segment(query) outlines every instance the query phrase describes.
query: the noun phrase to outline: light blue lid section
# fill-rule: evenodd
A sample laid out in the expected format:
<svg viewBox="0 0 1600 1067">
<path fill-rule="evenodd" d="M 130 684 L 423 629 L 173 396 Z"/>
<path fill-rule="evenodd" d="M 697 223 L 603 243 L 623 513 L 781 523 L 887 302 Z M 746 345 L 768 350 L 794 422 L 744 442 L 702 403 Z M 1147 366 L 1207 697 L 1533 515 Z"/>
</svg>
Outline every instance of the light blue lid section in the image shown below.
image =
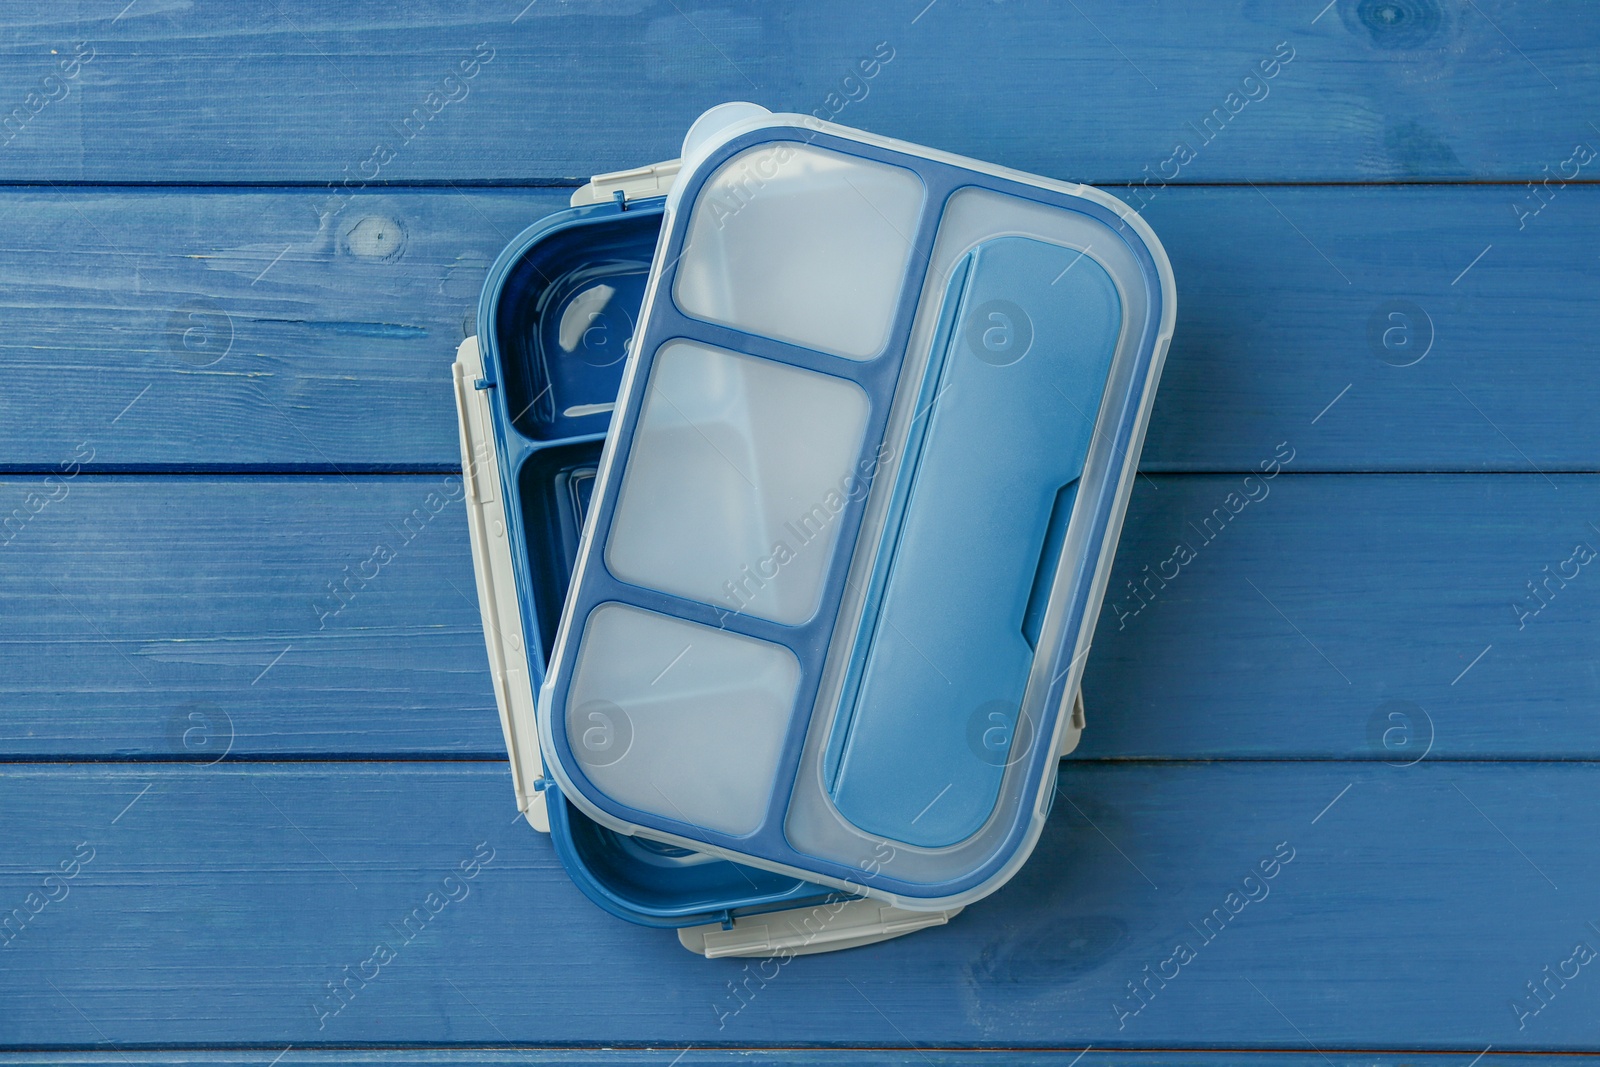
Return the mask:
<svg viewBox="0 0 1600 1067">
<path fill-rule="evenodd" d="M 923 204 L 923 184 L 915 171 L 790 141 L 779 141 L 736 158 L 712 175 L 696 199 L 685 244 L 694 251 L 678 264 L 672 298 L 685 313 L 701 320 L 854 360 L 876 357 L 887 341 L 913 250 L 911 242 Z"/>
<path fill-rule="evenodd" d="M 750 120 L 692 146 L 671 197 L 537 717 L 548 772 L 565 796 L 601 825 L 913 907 L 945 907 L 978 899 L 1014 873 L 1038 838 L 1055 776 L 1056 746 L 1095 620 L 1175 310 L 1170 266 L 1149 228 L 1109 196 L 786 115 Z"/>
<path fill-rule="evenodd" d="M 1057 500 L 1081 474 L 1122 324 L 1121 301 L 1107 271 L 1078 250 L 1022 237 L 1003 237 L 978 245 L 945 298 L 951 312 L 941 329 L 896 495 L 856 651 L 856 686 L 847 683 L 836 726 L 838 758 L 831 793 L 840 813 L 859 828 L 895 841 L 931 848 L 954 844 L 977 832 L 994 811 L 1004 768 L 1037 741 L 1038 723 L 1017 724 L 1034 652 L 1023 628 L 1034 587 L 1054 579 L 1055 559 L 1043 559 Z"/>
<path fill-rule="evenodd" d="M 828 504 L 839 495 L 860 451 L 869 404 L 867 393 L 848 380 L 685 340 L 674 340 L 658 350 L 606 546 L 605 562 L 612 575 L 626 582 L 785 624 L 802 623 L 817 612 L 839 526 Z"/>
<path fill-rule="evenodd" d="M 618 603 L 605 603 L 590 613 L 567 708 L 567 729 L 575 755 L 590 781 L 613 799 L 636 809 L 731 836 L 756 831 L 763 818 L 799 682 L 799 666 L 793 653 L 781 646 Z"/>
</svg>

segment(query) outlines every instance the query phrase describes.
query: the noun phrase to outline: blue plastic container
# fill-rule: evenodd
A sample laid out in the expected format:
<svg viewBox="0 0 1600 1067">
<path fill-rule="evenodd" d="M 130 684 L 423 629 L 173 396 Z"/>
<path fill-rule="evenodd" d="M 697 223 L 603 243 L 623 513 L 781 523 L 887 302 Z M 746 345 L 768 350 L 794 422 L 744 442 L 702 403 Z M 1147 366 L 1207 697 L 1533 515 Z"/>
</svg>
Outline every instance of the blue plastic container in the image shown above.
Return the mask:
<svg viewBox="0 0 1600 1067">
<path fill-rule="evenodd" d="M 1161 245 L 1136 213 L 1111 196 L 744 103 L 708 111 L 686 137 L 684 160 L 598 178 L 510 245 L 493 267 L 455 374 L 479 595 L 519 807 L 549 833 L 572 879 L 603 908 L 642 925 L 676 926 L 685 945 L 709 955 L 843 948 L 938 923 L 1001 885 L 1026 861 L 1051 806 L 1057 755 L 1072 749 L 1083 723 L 1077 692 L 1175 316 L 1175 285 Z"/>
<path fill-rule="evenodd" d="M 1106 194 L 747 104 L 708 111 L 690 132 L 663 225 L 536 715 L 542 756 L 566 798 L 600 825 L 915 909 L 955 908 L 987 895 L 1015 873 L 1036 843 L 1053 796 L 1055 757 L 1065 737 L 1175 314 L 1175 285 L 1161 244 L 1132 209 Z"/>
</svg>

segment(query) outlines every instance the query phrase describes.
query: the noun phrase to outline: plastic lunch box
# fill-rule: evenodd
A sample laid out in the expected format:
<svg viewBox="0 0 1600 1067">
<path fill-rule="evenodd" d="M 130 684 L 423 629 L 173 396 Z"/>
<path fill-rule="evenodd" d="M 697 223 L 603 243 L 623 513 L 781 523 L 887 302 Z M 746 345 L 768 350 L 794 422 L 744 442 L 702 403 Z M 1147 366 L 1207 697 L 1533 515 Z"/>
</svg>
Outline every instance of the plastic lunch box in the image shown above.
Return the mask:
<svg viewBox="0 0 1600 1067">
<path fill-rule="evenodd" d="M 1175 283 L 1161 244 L 1134 211 L 1108 195 L 745 103 L 710 110 L 688 131 L 682 160 L 597 178 L 512 243 L 491 269 L 478 310 L 478 334 L 460 347 L 454 376 L 480 605 L 519 809 L 551 838 L 570 876 L 599 905 L 638 924 L 677 927 L 684 946 L 709 956 L 828 951 L 934 926 L 1011 878 L 1034 846 L 1054 795 L 1055 764 L 1083 729 L 1079 685 L 1175 315 Z"/>
</svg>

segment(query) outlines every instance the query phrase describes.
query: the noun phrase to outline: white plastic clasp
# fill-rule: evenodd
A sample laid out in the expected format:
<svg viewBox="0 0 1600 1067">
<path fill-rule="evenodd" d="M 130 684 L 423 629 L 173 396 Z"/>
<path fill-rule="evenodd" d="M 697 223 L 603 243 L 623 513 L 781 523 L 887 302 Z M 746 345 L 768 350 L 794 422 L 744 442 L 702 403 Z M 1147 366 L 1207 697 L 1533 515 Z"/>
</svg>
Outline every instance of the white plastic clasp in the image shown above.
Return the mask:
<svg viewBox="0 0 1600 1067">
<path fill-rule="evenodd" d="M 672 186 L 680 169 L 681 160 L 673 159 L 634 169 L 593 176 L 588 183 L 574 191 L 570 199 L 571 206 L 575 207 L 614 202 L 619 191 L 626 201 L 665 196 Z"/>
<path fill-rule="evenodd" d="M 1068 724 L 1062 735 L 1062 739 L 1058 751 L 1058 757 L 1064 757 L 1074 751 L 1078 744 L 1086 724 L 1085 710 L 1081 688 L 1074 694 Z"/>
<path fill-rule="evenodd" d="M 679 942 L 688 950 L 708 958 L 731 957 L 765 957 L 779 954 L 798 955 L 835 951 L 887 940 L 920 930 L 945 924 L 963 909 L 958 907 L 939 911 L 911 911 L 866 898 L 735 918 L 728 929 L 717 923 L 678 929 Z"/>
<path fill-rule="evenodd" d="M 462 457 L 464 489 L 478 596 L 495 695 L 510 762 L 517 804 L 535 830 L 550 832 L 544 792 L 529 787 L 544 777 L 534 718 L 535 702 L 517 597 L 503 495 L 499 491 L 499 468 L 488 403 L 488 390 L 477 387 L 485 375 L 476 337 L 468 337 L 459 346 L 453 372 Z"/>
</svg>

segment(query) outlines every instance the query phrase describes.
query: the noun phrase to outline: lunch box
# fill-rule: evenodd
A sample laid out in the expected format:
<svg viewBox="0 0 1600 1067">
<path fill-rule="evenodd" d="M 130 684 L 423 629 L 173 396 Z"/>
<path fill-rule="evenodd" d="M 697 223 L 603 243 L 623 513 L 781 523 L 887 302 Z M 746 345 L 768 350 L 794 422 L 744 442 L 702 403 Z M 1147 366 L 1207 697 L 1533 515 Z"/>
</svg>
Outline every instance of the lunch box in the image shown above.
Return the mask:
<svg viewBox="0 0 1600 1067">
<path fill-rule="evenodd" d="M 1034 848 L 1054 795 L 1056 764 L 1084 728 L 1079 685 L 1175 314 L 1175 283 L 1159 241 L 1132 209 L 1108 195 L 749 104 L 710 110 L 688 131 L 682 160 L 597 178 L 511 243 L 491 269 L 478 310 L 478 333 L 459 349 L 454 378 L 480 607 L 519 809 L 551 838 L 574 883 L 608 911 L 644 925 L 676 927 L 685 946 L 712 956 L 824 951 L 936 926 L 1005 882 Z"/>
</svg>

